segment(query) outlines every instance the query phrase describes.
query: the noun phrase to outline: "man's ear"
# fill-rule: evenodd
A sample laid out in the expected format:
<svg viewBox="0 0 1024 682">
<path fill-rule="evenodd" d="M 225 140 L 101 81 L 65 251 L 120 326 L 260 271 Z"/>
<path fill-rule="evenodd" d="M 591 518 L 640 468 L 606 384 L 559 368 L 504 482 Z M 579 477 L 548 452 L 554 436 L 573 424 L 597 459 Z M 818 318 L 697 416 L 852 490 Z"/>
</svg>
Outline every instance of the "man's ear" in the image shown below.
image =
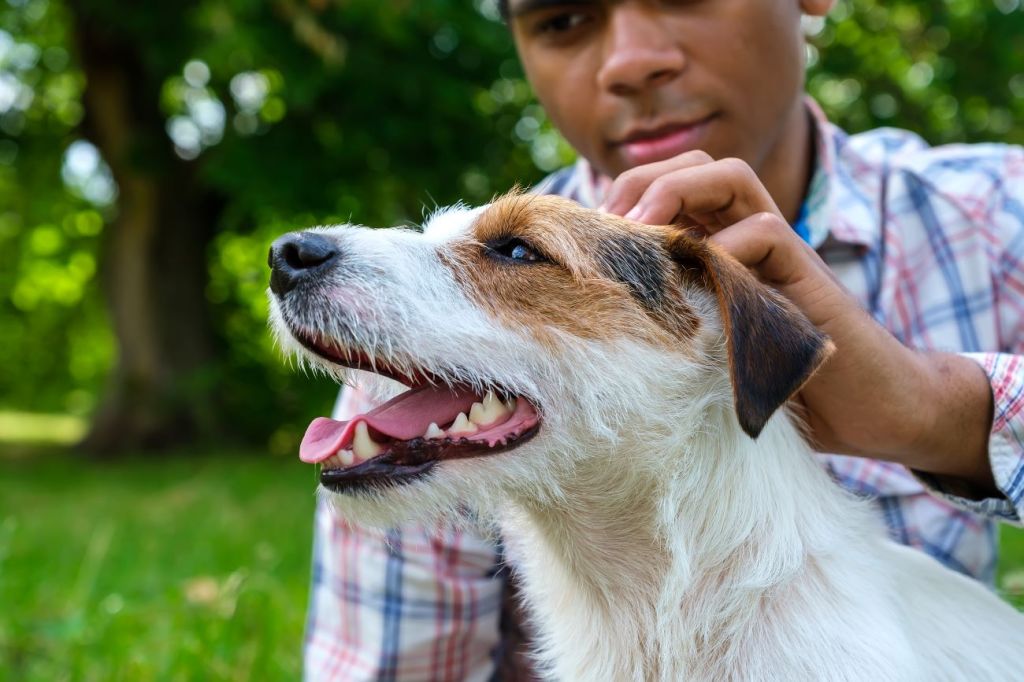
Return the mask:
<svg viewBox="0 0 1024 682">
<path fill-rule="evenodd" d="M 747 434 L 755 439 L 774 412 L 796 393 L 830 355 L 835 347 L 827 336 L 817 329 L 792 303 L 756 279 L 742 264 L 710 243 L 680 230 L 669 235 L 667 245 L 669 253 L 686 277 L 692 278 L 717 296 L 727 340 L 729 365 L 734 394 L 734 402 L 740 425 Z"/>
</svg>

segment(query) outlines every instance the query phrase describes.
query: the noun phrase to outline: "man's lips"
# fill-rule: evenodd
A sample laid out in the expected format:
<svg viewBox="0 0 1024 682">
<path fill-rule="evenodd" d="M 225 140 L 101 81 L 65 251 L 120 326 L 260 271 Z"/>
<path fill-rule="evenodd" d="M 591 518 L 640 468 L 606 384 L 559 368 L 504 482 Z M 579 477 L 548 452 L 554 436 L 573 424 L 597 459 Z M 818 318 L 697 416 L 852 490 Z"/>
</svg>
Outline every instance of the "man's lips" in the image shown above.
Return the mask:
<svg viewBox="0 0 1024 682">
<path fill-rule="evenodd" d="M 693 122 L 680 124 L 669 124 L 650 129 L 631 132 L 613 145 L 623 156 L 630 167 L 661 161 L 698 148 L 703 140 L 708 126 L 715 117 L 713 114 Z"/>
</svg>

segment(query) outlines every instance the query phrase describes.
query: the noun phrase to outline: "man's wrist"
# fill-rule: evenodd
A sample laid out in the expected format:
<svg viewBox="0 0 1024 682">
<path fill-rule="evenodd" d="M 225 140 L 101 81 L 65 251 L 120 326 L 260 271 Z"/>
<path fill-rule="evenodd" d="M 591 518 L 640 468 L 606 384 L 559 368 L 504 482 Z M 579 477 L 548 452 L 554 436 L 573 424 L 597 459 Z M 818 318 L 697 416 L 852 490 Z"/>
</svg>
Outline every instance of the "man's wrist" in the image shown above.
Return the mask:
<svg viewBox="0 0 1024 682">
<path fill-rule="evenodd" d="M 978 364 L 959 355 L 946 353 L 923 353 L 918 356 L 924 368 L 921 401 L 919 436 L 908 450 L 904 463 L 911 468 L 940 479 L 947 489 L 963 497 L 975 499 L 999 496 L 990 464 L 988 449 L 992 423 L 993 405 L 992 390 L 987 376 Z"/>
</svg>

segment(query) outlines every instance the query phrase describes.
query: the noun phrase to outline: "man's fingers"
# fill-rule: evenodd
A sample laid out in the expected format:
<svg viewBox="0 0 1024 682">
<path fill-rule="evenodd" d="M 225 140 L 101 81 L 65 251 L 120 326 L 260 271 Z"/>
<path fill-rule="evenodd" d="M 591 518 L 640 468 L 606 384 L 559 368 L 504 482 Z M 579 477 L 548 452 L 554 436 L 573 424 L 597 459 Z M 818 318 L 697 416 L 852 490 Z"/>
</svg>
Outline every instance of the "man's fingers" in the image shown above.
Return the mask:
<svg viewBox="0 0 1024 682">
<path fill-rule="evenodd" d="M 786 221 L 775 213 L 761 212 L 750 216 L 712 234 L 708 239 L 722 248 L 743 264 L 757 273 L 762 280 L 777 286 L 782 286 L 791 283 L 810 267 L 817 270 L 817 263 L 810 262 L 820 260 L 792 230 Z"/>
<path fill-rule="evenodd" d="M 849 310 L 860 309 L 818 254 L 795 233 L 785 220 L 772 213 L 759 213 L 714 233 L 708 238 L 754 272 L 760 279 L 776 289 L 799 307 L 816 326 L 831 334 L 835 331 L 835 319 L 849 317 Z"/>
<path fill-rule="evenodd" d="M 632 208 L 624 214 L 628 218 L 649 224 L 666 224 L 674 222 L 678 216 L 686 216 L 708 226 L 732 224 L 759 212 L 778 212 L 774 202 L 753 171 L 745 162 L 737 159 L 725 159 L 704 164 L 679 167 L 652 177 L 645 172 L 643 180 L 649 182 Z M 640 181 L 632 180 L 631 191 L 635 190 Z"/>
<path fill-rule="evenodd" d="M 666 160 L 636 167 L 620 174 L 612 184 L 605 199 L 601 209 L 617 215 L 624 215 L 634 207 L 647 189 L 657 178 L 680 169 L 704 165 L 713 162 L 712 157 L 703 151 L 695 150 Z"/>
</svg>

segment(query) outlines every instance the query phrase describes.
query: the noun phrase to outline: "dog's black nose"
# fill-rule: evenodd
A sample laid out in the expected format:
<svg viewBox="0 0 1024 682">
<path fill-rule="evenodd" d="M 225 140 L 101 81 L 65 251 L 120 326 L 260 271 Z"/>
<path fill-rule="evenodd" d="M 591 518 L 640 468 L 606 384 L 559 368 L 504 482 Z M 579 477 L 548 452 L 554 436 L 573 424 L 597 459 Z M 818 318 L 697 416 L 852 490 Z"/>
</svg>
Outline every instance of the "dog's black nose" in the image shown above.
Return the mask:
<svg viewBox="0 0 1024 682">
<path fill-rule="evenodd" d="M 271 245 L 268 257 L 268 264 L 271 268 L 270 289 L 280 297 L 291 290 L 303 279 L 315 274 L 322 273 L 334 265 L 338 259 L 340 252 L 335 243 L 323 235 L 312 232 L 302 232 L 289 234 L 279 238 Z"/>
</svg>

